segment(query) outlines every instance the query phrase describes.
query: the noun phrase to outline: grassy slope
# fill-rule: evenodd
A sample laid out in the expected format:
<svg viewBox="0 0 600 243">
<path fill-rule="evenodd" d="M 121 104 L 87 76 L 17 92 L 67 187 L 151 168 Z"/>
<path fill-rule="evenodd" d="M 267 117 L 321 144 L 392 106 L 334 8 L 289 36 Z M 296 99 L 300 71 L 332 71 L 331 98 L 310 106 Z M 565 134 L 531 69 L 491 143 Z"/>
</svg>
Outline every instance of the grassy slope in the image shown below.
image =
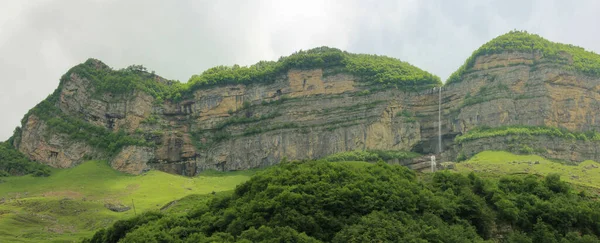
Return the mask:
<svg viewBox="0 0 600 243">
<path fill-rule="evenodd" d="M 170 213 L 184 213 L 200 203 L 206 201 L 212 196 L 212 192 L 219 194 L 230 193 L 235 186 L 247 180 L 256 171 L 224 172 L 206 172 L 195 178 L 189 178 L 156 171 L 152 171 L 140 176 L 133 176 L 114 171 L 105 162 L 91 161 L 74 168 L 54 171 L 49 178 L 36 178 L 29 176 L 3 178 L 4 182 L 0 184 L 0 198 L 5 198 L 5 203 L 0 204 L 0 242 L 71 242 L 91 235 L 95 230 L 109 225 L 116 220 L 130 217 L 134 214 L 133 210 L 121 213 L 113 212 L 103 207 L 104 203 L 121 203 L 129 206 L 133 198 L 137 212 L 159 209 L 170 201 L 177 200 L 165 210 Z M 495 151 L 486 151 L 478 154 L 467 161 L 456 164 L 456 170 L 460 172 L 478 171 L 490 175 L 523 173 L 545 175 L 552 173 L 560 173 L 563 179 L 574 184 L 589 187 L 600 188 L 600 164 L 592 161 L 586 161 L 578 165 L 568 165 L 551 161 L 535 155 L 515 155 L 507 152 Z M 366 162 L 342 162 L 355 166 L 365 166 Z"/>
<path fill-rule="evenodd" d="M 159 209 L 170 201 L 192 194 L 201 194 L 197 197 L 204 197 L 213 192 L 229 191 L 239 184 L 249 179 L 256 171 L 246 171 L 222 173 L 214 172 L 204 173 L 197 177 L 191 178 L 153 171 L 141 176 L 132 176 L 113 170 L 105 162 L 91 161 L 74 168 L 54 171 L 49 178 L 37 178 L 29 176 L 3 178 L 4 182 L 0 184 L 0 201 L 2 197 L 6 201 L 0 205 L 0 242 L 70 242 L 90 235 L 99 228 L 110 225 L 113 221 L 133 216 L 134 210 L 117 213 L 104 208 L 104 203 L 119 203 L 130 206 L 133 198 L 137 212 Z"/>
<path fill-rule="evenodd" d="M 533 174 L 544 176 L 553 173 L 557 173 L 561 175 L 561 179 L 573 184 L 587 187 L 600 188 L 600 163 L 588 160 L 576 165 L 569 165 L 562 163 L 552 161 L 536 155 L 516 155 L 508 152 L 500 151 L 484 151 L 474 156 L 467 161 L 456 164 L 456 170 L 462 172 L 477 171 L 494 175 L 499 174 L 518 174 L 522 173 Z M 538 164 L 534 163 L 538 160 Z"/>
</svg>

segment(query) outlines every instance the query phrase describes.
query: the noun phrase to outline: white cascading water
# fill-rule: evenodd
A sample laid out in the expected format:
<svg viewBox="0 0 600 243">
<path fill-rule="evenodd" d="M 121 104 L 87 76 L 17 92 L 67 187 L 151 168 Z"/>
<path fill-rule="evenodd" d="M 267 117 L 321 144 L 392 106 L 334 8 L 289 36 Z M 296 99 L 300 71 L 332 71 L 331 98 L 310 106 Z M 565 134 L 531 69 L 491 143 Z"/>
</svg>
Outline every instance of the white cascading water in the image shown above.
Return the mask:
<svg viewBox="0 0 600 243">
<path fill-rule="evenodd" d="M 438 88 L 439 92 L 438 109 L 438 154 L 441 154 L 442 152 L 442 144 L 441 125 L 441 91 L 442 87 L 440 87 Z"/>
<path fill-rule="evenodd" d="M 438 140 L 438 155 L 441 155 L 442 150 L 442 146 L 441 123 L 441 91 L 442 87 L 437 87 L 438 91 Z M 435 154 L 430 157 L 431 172 L 435 172 L 437 167 L 436 158 Z"/>
</svg>

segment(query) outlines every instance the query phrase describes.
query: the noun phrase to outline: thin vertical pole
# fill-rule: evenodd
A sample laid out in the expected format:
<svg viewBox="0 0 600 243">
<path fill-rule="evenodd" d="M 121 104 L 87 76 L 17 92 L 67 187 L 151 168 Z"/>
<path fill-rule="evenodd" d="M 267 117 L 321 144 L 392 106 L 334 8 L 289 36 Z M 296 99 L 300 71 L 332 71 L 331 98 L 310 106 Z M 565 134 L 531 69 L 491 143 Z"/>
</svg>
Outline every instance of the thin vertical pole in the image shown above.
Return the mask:
<svg viewBox="0 0 600 243">
<path fill-rule="evenodd" d="M 132 206 L 134 211 L 134 215 L 137 215 L 134 203 L 134 201 L 132 198 Z"/>
</svg>

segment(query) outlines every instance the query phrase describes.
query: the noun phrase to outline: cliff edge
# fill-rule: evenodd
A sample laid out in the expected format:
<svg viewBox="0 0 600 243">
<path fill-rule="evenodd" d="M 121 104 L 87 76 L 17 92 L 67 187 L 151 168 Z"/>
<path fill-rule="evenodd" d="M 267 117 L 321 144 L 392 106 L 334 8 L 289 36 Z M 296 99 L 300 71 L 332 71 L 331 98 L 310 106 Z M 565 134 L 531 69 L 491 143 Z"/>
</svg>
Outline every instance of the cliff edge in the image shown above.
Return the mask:
<svg viewBox="0 0 600 243">
<path fill-rule="evenodd" d="M 152 168 L 183 175 L 194 175 L 205 169 L 238 170 L 274 165 L 285 158 L 289 160 L 317 159 L 336 153 L 355 150 L 403 150 L 425 154 L 438 153 L 446 160 L 462 159 L 484 150 L 506 150 L 522 153 L 535 153 L 551 158 L 574 161 L 589 159 L 600 160 L 597 150 L 600 122 L 596 119 L 600 106 L 600 57 L 579 47 L 555 43 L 525 32 L 511 32 L 484 44 L 443 85 L 437 77 L 407 63 L 384 56 L 347 53 L 333 48 L 322 47 L 298 52 L 274 62 L 261 62 L 249 67 L 216 67 L 194 76 L 185 84 L 163 78 L 135 65 L 116 71 L 98 60 L 90 59 L 66 72 L 54 93 L 27 113 L 11 140 L 13 146 L 33 160 L 59 168 L 71 167 L 87 159 L 108 159 L 113 168 L 130 173 L 137 174 Z M 438 148 L 438 107 L 441 107 L 442 152 Z"/>
</svg>

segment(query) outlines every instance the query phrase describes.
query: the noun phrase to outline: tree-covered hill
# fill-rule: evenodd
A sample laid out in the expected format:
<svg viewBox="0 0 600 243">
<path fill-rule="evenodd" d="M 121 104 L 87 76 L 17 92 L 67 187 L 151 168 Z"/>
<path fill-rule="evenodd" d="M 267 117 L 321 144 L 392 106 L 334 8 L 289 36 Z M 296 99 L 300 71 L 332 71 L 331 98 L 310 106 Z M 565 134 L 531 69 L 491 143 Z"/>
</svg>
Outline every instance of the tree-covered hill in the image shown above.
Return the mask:
<svg viewBox="0 0 600 243">
<path fill-rule="evenodd" d="M 384 163 L 335 163 L 320 161 L 302 163 L 287 163 L 270 168 L 256 175 L 247 182 L 237 187 L 233 195 L 217 196 L 207 204 L 199 203 L 196 208 L 184 216 L 150 212 L 128 220 L 119 221 L 109 228 L 100 231 L 84 242 L 482 242 L 486 241 L 527 242 L 597 242 L 600 234 L 600 203 L 588 197 L 585 192 L 576 192 L 555 174 L 542 179 L 535 176 L 508 176 L 497 179 L 483 179 L 474 174 L 465 175 L 449 172 L 439 172 L 429 176 L 419 176 L 405 167 L 388 165 Z"/>
<path fill-rule="evenodd" d="M 468 73 L 474 65 L 477 58 L 481 56 L 509 52 L 514 52 L 533 53 L 540 54 L 545 61 L 564 64 L 569 64 L 572 69 L 587 75 L 598 77 L 600 74 L 600 55 L 593 52 L 587 51 L 583 48 L 574 45 L 552 42 L 538 35 L 529 33 L 525 31 L 510 31 L 509 33 L 501 35 L 484 44 L 471 55 L 460 68 L 451 75 L 446 82 L 446 84 L 456 83 L 461 81 L 464 74 Z M 569 63 L 571 58 L 573 64 Z"/>
</svg>

